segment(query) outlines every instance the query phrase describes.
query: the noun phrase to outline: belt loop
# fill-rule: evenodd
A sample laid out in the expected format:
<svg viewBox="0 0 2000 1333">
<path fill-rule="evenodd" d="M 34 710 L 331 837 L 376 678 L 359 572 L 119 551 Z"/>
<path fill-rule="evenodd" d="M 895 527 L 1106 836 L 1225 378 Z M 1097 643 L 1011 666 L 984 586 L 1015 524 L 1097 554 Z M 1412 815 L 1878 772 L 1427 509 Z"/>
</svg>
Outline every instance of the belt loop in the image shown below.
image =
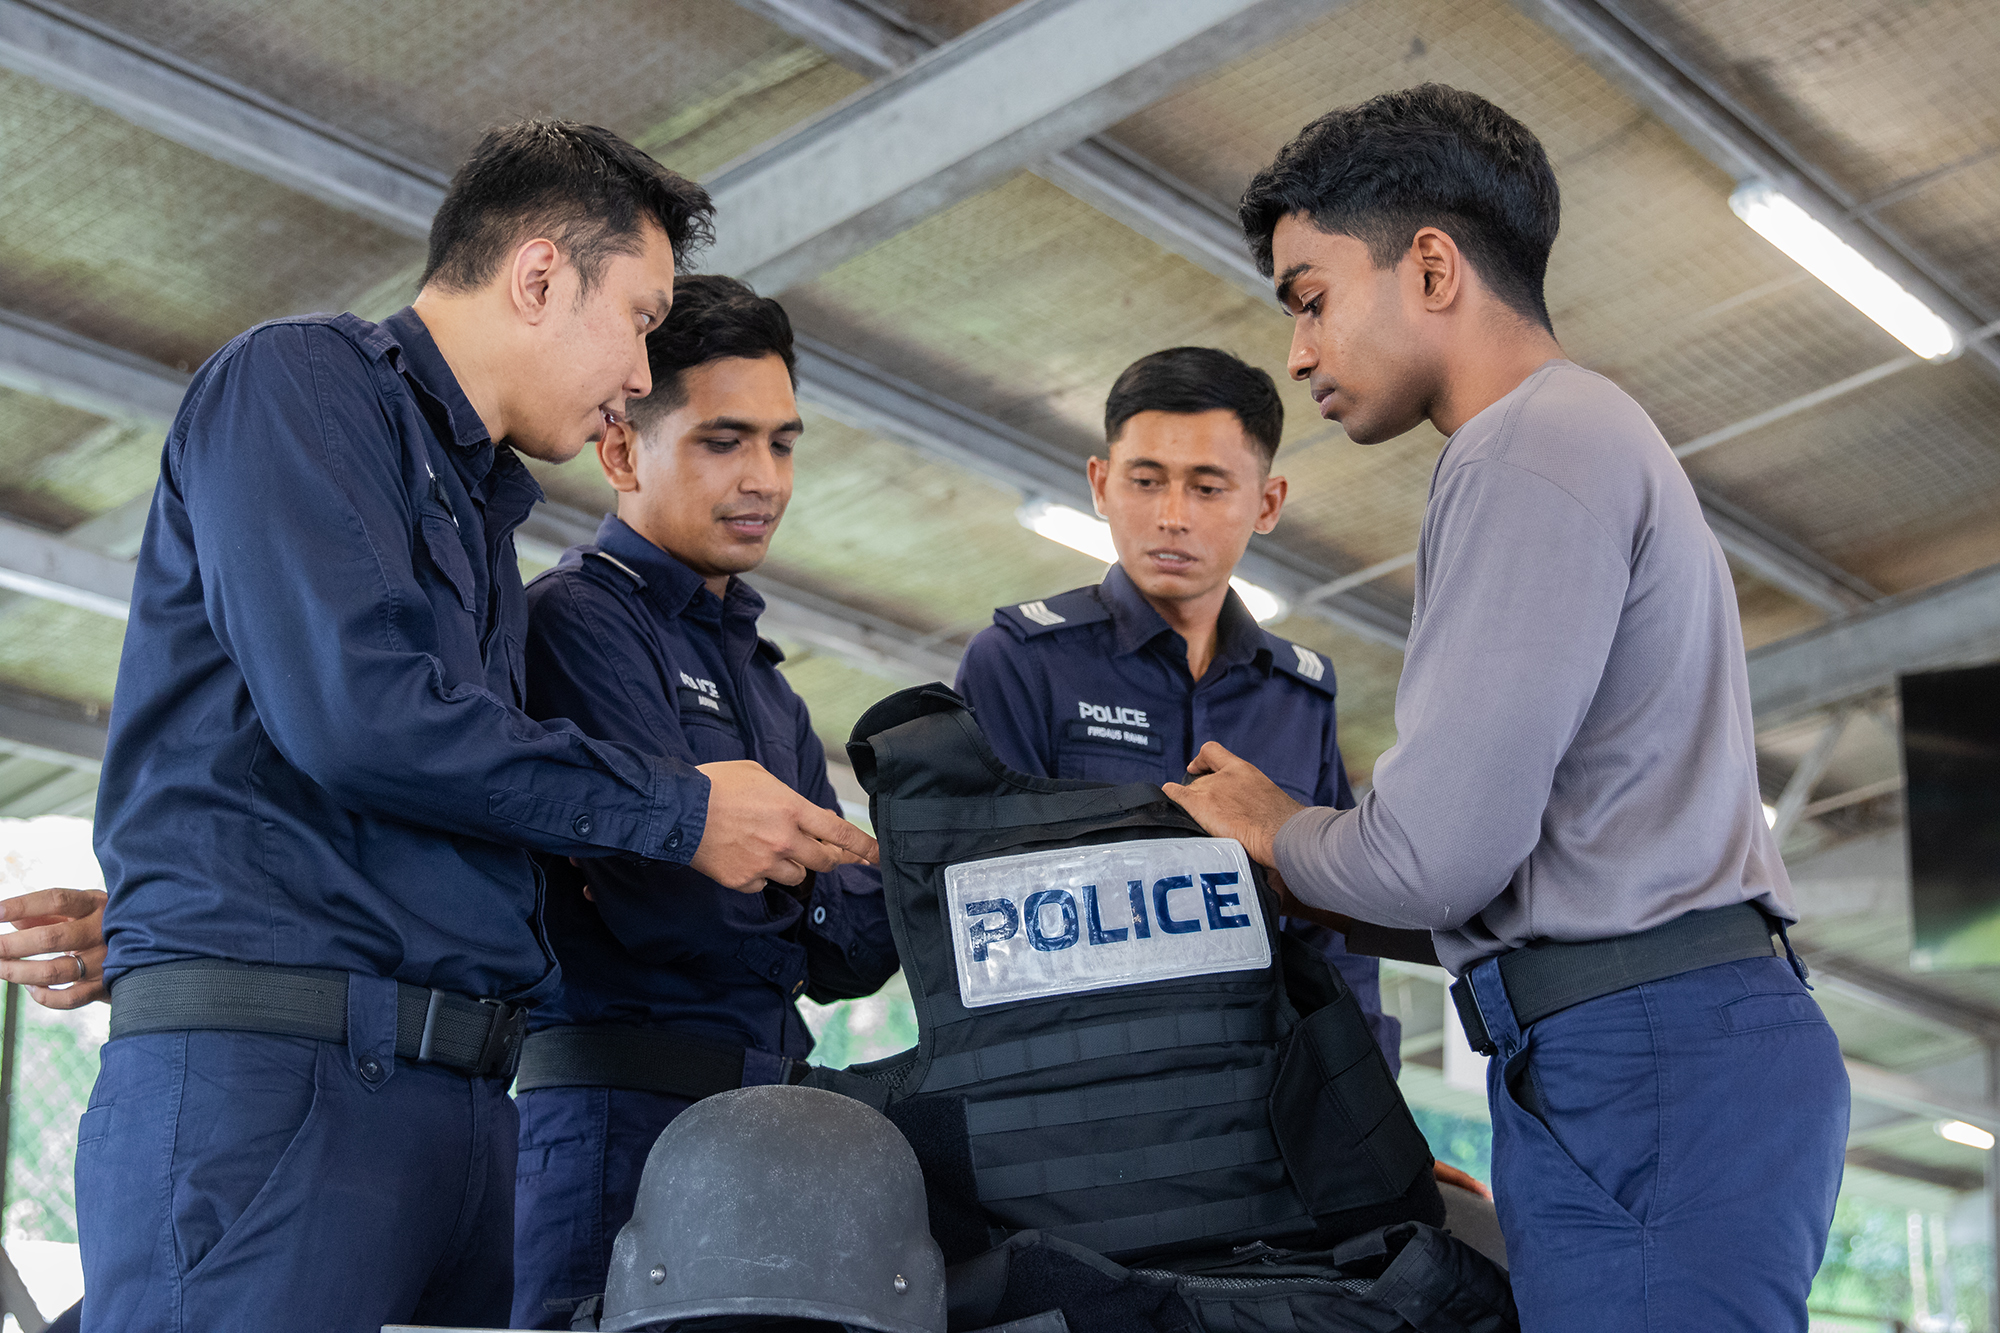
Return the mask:
<svg viewBox="0 0 2000 1333">
<path fill-rule="evenodd" d="M 1499 956 L 1482 961 L 1469 970 L 1462 979 L 1475 998 L 1478 1014 L 1496 1055 L 1508 1061 L 1525 1043 L 1525 1037 L 1518 1024 L 1506 987 Z"/>
<path fill-rule="evenodd" d="M 431 1063 L 433 1058 L 433 1045 L 438 1019 L 443 1009 L 447 993 L 441 989 L 431 988 L 416 1059 L 417 1063 Z"/>
<path fill-rule="evenodd" d="M 350 1066 L 368 1090 L 375 1091 L 386 1085 L 396 1070 L 398 984 L 393 979 L 352 974 L 346 976 L 346 1034 Z"/>
<path fill-rule="evenodd" d="M 1814 989 L 1810 983 L 1811 969 L 1795 950 L 1790 940 L 1786 924 L 1778 918 L 1765 914 L 1765 918 L 1772 931 L 1774 943 L 1780 946 L 1791 967 L 1801 982 L 1809 991 Z"/>
<path fill-rule="evenodd" d="M 1455 1008 L 1467 1041 L 1475 1053 L 1489 1057 L 1496 1053 L 1497 1047 L 1490 1035 L 1478 1006 L 1469 975 L 1455 980 L 1449 987 L 1449 996 Z"/>
</svg>

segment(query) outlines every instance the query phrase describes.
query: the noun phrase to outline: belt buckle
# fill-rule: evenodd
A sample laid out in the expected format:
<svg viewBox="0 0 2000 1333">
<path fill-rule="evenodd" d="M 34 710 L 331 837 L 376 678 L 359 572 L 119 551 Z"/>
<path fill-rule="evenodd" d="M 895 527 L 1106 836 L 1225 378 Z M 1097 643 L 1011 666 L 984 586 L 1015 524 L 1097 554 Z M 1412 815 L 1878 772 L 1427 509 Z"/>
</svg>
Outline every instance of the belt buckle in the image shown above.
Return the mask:
<svg viewBox="0 0 2000 1333">
<path fill-rule="evenodd" d="M 478 1003 L 492 1010 L 486 1036 L 475 1073 L 481 1076 L 499 1077 L 511 1085 L 516 1073 L 524 1040 L 527 1011 L 527 1007 L 482 997 Z"/>
<path fill-rule="evenodd" d="M 1490 1057 L 1498 1053 L 1497 1044 L 1493 1041 L 1478 1005 L 1469 974 L 1458 979 L 1448 988 L 1468 1042 L 1474 1052 L 1480 1055 Z"/>
</svg>

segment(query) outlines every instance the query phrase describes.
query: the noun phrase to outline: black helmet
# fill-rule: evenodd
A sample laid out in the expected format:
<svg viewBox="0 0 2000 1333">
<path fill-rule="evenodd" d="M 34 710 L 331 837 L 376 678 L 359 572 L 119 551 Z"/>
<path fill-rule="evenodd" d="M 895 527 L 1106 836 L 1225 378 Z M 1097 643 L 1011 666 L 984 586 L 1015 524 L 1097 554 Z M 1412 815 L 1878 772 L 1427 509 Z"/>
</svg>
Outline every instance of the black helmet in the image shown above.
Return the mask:
<svg viewBox="0 0 2000 1333">
<path fill-rule="evenodd" d="M 946 1333 L 944 1258 L 929 1232 L 923 1179 L 911 1147 L 889 1119 L 859 1101 L 828 1091 L 796 1086 L 752 1086 L 702 1099 L 674 1120 L 655 1143 L 642 1174 L 633 1216 L 616 1238 L 599 1327 L 607 1331 L 670 1327 L 692 1320 L 716 1328 L 739 1317 L 746 1328 L 768 1319 L 817 1321 L 881 1333 Z"/>
</svg>

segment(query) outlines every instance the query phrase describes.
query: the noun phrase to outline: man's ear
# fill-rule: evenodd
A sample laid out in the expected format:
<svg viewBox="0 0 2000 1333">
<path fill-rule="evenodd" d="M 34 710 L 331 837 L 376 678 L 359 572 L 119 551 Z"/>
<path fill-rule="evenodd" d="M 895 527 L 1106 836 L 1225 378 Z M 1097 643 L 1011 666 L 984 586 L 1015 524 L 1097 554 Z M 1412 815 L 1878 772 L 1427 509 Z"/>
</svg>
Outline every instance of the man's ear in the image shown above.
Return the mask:
<svg viewBox="0 0 2000 1333">
<path fill-rule="evenodd" d="M 1258 518 L 1253 528 L 1254 532 L 1260 535 L 1269 534 L 1277 526 L 1288 491 L 1288 482 L 1283 476 L 1271 476 L 1264 481 Z"/>
<path fill-rule="evenodd" d="M 1421 305 L 1427 312 L 1440 313 L 1453 306 L 1467 278 L 1464 257 L 1455 242 L 1447 233 L 1436 227 L 1423 227 L 1415 233 L 1408 256 L 1414 262 L 1421 285 Z"/>
<path fill-rule="evenodd" d="M 1086 469 L 1093 500 L 1093 507 L 1098 517 L 1105 518 L 1105 494 L 1110 476 L 1110 466 L 1108 459 L 1092 456 L 1087 461 Z"/>
<path fill-rule="evenodd" d="M 640 489 L 636 472 L 637 452 L 642 446 L 637 434 L 628 422 L 607 422 L 598 444 L 598 454 L 601 468 L 609 484 L 620 493 L 635 493 Z"/>
<path fill-rule="evenodd" d="M 508 271 L 509 297 L 514 308 L 528 324 L 540 324 L 553 308 L 552 289 L 555 276 L 565 262 L 563 254 L 553 242 L 542 237 L 524 242 L 514 253 Z"/>
</svg>

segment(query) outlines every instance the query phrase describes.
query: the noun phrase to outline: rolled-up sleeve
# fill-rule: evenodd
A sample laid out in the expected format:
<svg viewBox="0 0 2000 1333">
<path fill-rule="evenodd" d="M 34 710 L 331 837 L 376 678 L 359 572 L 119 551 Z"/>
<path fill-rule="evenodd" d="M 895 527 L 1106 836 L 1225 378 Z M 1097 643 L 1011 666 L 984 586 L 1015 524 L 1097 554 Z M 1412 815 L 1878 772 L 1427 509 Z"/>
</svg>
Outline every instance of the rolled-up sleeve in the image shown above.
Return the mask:
<svg viewBox="0 0 2000 1333">
<path fill-rule="evenodd" d="M 630 853 L 682 861 L 693 854 L 706 819 L 707 779 L 690 765 L 596 738 L 563 724 L 542 725 L 477 683 L 450 680 L 437 652 L 433 610 L 415 574 L 416 517 L 404 478 L 403 446 L 385 408 L 376 368 L 349 341 L 322 327 L 281 324 L 239 343 L 228 360 L 210 367 L 170 439 L 169 476 L 190 516 L 207 620 L 244 679 L 258 719 L 279 754 L 349 808 L 461 834 L 567 855 Z"/>
<path fill-rule="evenodd" d="M 1541 474 L 1496 461 L 1477 461 L 1451 471 L 1433 498 L 1424 551 L 1426 604 L 1410 641 L 1396 701 L 1397 745 L 1376 764 L 1373 788 L 1352 811 L 1308 808 L 1288 820 L 1275 842 L 1278 867 L 1295 894 L 1308 903 L 1380 925 L 1438 931 L 1457 928 L 1497 897 L 1536 845 L 1558 765 L 1585 719 L 1603 674 L 1629 583 L 1628 555 L 1580 502 Z"/>
</svg>

